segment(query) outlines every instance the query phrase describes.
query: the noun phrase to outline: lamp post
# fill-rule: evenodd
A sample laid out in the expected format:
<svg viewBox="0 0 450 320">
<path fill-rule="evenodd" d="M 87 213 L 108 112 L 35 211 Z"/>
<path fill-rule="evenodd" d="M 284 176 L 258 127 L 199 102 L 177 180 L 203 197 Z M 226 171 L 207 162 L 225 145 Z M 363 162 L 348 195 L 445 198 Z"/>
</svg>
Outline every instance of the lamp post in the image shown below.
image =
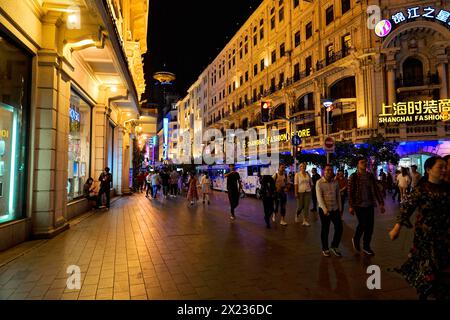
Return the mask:
<svg viewBox="0 0 450 320">
<path fill-rule="evenodd" d="M 326 111 L 326 131 L 325 136 L 326 136 L 325 140 L 327 138 L 331 131 L 330 117 L 329 118 L 330 113 L 334 108 L 333 104 L 333 100 L 329 99 L 324 99 L 323 101 L 322 99 L 322 104 L 324 107 Z M 327 163 L 331 162 L 330 161 L 330 152 L 327 152 Z"/>
</svg>

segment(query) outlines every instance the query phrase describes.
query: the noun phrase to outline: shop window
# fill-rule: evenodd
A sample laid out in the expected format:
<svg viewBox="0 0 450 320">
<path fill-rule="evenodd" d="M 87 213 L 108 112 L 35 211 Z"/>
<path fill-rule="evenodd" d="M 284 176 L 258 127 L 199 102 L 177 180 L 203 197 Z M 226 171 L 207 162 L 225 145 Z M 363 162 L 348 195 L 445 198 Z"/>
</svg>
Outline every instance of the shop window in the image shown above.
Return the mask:
<svg viewBox="0 0 450 320">
<path fill-rule="evenodd" d="M 0 86 L 0 223 L 7 222 L 25 217 L 25 206 L 27 193 L 26 184 L 27 175 L 28 137 L 29 93 L 30 80 L 31 60 L 30 56 L 17 47 L 0 33 L 0 78 L 8 81 L 3 81 Z"/>
<path fill-rule="evenodd" d="M 68 194 L 68 201 L 70 201 L 83 196 L 83 188 L 84 184 L 89 177 L 90 171 L 91 136 L 91 107 L 76 93 L 72 90 L 71 94 L 69 114 L 69 135 L 68 174 L 67 190 Z"/>
</svg>

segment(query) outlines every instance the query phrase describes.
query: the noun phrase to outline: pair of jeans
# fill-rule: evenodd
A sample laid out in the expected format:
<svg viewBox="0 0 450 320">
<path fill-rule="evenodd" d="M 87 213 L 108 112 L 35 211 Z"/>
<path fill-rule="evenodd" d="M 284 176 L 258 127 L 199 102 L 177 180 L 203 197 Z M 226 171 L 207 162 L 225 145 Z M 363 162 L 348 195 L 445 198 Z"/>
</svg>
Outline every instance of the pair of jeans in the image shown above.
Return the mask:
<svg viewBox="0 0 450 320">
<path fill-rule="evenodd" d="M 274 212 L 277 213 L 278 211 L 278 209 L 280 209 L 280 213 L 283 218 L 285 217 L 286 213 L 287 194 L 283 191 L 279 192 L 275 192 L 275 208 Z"/>
<path fill-rule="evenodd" d="M 152 196 L 155 200 L 157 198 L 157 194 L 159 187 L 159 185 L 153 185 L 153 192 Z"/>
<path fill-rule="evenodd" d="M 163 185 L 163 194 L 166 198 L 168 196 L 169 192 L 169 185 Z"/>
<path fill-rule="evenodd" d="M 315 185 L 311 193 L 312 197 L 312 201 L 313 205 L 312 211 L 316 211 L 317 209 L 317 197 Z"/>
<path fill-rule="evenodd" d="M 264 197 L 263 200 L 264 215 L 264 219 L 266 223 L 266 226 L 270 227 L 270 218 L 274 211 L 274 199 L 270 197 Z"/>
<path fill-rule="evenodd" d="M 108 189 L 100 189 L 99 193 L 98 194 L 97 203 L 97 207 L 100 207 L 101 205 L 102 199 L 102 195 L 105 194 L 106 198 L 106 207 L 109 208 L 110 206 L 110 190 Z"/>
<path fill-rule="evenodd" d="M 178 194 L 178 185 L 176 184 L 171 184 L 171 193 L 173 196 L 177 196 Z"/>
<path fill-rule="evenodd" d="M 329 211 L 329 215 L 325 215 L 323 210 L 319 207 L 319 214 L 321 222 L 321 234 L 322 250 L 329 250 L 328 242 L 329 243 L 328 239 L 329 235 L 330 224 L 333 223 L 335 231 L 331 245 L 332 248 L 338 248 L 342 237 L 343 231 L 343 226 L 341 216 L 339 210 Z"/>
<path fill-rule="evenodd" d="M 146 196 L 148 197 L 150 191 L 152 187 L 150 183 L 146 183 Z"/>
<path fill-rule="evenodd" d="M 359 245 L 362 235 L 363 237 L 363 249 L 371 249 L 370 245 L 373 233 L 374 227 L 374 207 L 355 207 L 354 210 L 355 210 L 358 222 L 358 225 L 355 232 L 354 239 L 355 243 Z"/>
<path fill-rule="evenodd" d="M 311 192 L 303 192 L 297 194 L 297 208 L 296 215 L 299 216 L 303 211 L 303 216 L 304 222 L 308 220 L 310 204 L 311 196 Z"/>
</svg>

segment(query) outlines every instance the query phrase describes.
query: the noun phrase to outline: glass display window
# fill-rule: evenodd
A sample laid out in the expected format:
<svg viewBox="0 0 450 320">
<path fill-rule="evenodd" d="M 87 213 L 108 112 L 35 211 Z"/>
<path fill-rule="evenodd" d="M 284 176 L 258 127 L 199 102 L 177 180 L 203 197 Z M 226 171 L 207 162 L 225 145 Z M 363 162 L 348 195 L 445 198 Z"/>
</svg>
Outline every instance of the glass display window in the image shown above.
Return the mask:
<svg viewBox="0 0 450 320">
<path fill-rule="evenodd" d="M 68 173 L 67 189 L 68 197 L 68 201 L 74 200 L 83 196 L 83 188 L 85 183 L 89 177 L 90 167 L 91 139 L 91 106 L 84 101 L 76 92 L 72 91 L 71 94 L 69 114 L 69 120 Z"/>
<path fill-rule="evenodd" d="M 0 223 L 6 222 L 22 218 L 26 215 L 25 208 L 25 201 L 27 193 L 26 184 L 27 173 L 28 135 L 28 126 L 29 94 L 31 63 L 31 56 L 17 46 L 0 32 L 0 154 Z"/>
</svg>

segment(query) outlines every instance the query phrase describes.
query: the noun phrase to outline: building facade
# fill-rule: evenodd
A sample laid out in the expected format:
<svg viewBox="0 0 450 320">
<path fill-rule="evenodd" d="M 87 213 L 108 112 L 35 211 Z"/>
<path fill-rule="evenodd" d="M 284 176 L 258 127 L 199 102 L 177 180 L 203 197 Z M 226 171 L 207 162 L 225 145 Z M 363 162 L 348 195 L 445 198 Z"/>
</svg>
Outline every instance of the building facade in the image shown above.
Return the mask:
<svg viewBox="0 0 450 320">
<path fill-rule="evenodd" d="M 132 139 L 135 133 L 132 119 L 139 119 L 139 102 L 145 89 L 142 55 L 147 49 L 148 0 L 96 1 L 88 0 L 66 1 L 42 1 L 28 0 L 20 1 L 0 0 L 0 73 L 4 84 L 0 88 L 0 210 L 0 251 L 30 238 L 51 237 L 68 228 L 70 219 L 88 209 L 89 205 L 83 194 L 83 185 L 90 176 L 96 181 L 106 166 L 110 167 L 113 178 L 113 192 L 119 195 L 129 191 Z"/>
<path fill-rule="evenodd" d="M 296 0 L 264 0 L 204 72 L 208 74 L 208 103 L 204 117 L 204 127 L 220 129 L 223 133 L 226 129 L 276 128 L 280 135 L 280 152 L 292 153 L 291 136 L 296 133 L 302 137 L 301 145 L 306 152 L 323 152 L 324 139 L 329 135 L 340 141 L 344 140 L 361 143 L 378 132 L 390 139 L 402 142 L 399 151 L 402 156 L 413 154 L 449 154 L 450 123 L 445 121 L 448 114 L 450 25 L 450 3 L 446 1 L 381 0 L 377 1 L 337 0 L 306 1 Z M 265 124 L 261 122 L 261 102 L 268 102 L 271 107 L 271 120 Z M 333 110 L 328 113 L 323 104 L 324 100 L 333 100 Z"/>
</svg>

